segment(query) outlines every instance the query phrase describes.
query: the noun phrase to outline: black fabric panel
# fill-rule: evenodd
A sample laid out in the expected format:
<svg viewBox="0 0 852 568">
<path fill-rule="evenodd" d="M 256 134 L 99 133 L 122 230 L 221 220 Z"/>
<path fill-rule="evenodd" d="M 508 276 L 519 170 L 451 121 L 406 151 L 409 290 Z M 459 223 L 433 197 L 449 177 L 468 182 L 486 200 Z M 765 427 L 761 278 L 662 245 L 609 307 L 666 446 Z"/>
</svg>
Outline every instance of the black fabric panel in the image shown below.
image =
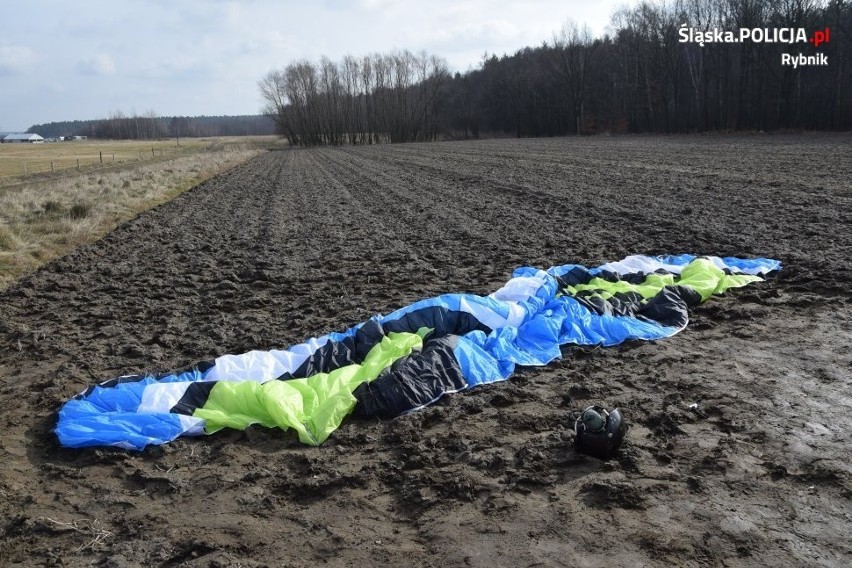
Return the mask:
<svg viewBox="0 0 852 568">
<path fill-rule="evenodd" d="M 434 329 L 430 337 L 440 337 L 448 335 L 462 335 L 475 330 L 480 330 L 488 334 L 492 331 L 471 314 L 465 312 L 450 310 L 444 307 L 432 306 L 410 312 L 395 320 L 381 324 L 374 320 L 367 321 L 353 335 L 338 342 L 329 342 L 317 350 L 297 369 L 292 373 L 288 373 L 276 378 L 280 380 L 308 377 L 318 373 L 327 373 L 343 366 L 362 362 L 371 349 L 385 337 L 387 333 L 396 332 L 416 333 L 422 327 Z"/>
<path fill-rule="evenodd" d="M 597 315 L 612 315 L 610 304 L 603 298 L 595 295 L 595 292 L 589 291 L 581 291 L 573 296 L 572 297 L 582 305 Z"/>
<path fill-rule="evenodd" d="M 354 337 L 355 339 L 355 360 L 360 363 L 365 359 L 371 349 L 382 341 L 386 335 L 386 331 L 381 324 L 376 321 L 371 319 L 364 323 L 357 331 Z"/>
<path fill-rule="evenodd" d="M 612 315 L 621 316 L 635 316 L 638 311 L 642 308 L 645 301 L 644 297 L 640 294 L 636 292 L 619 292 L 610 297 L 608 301 Z"/>
<path fill-rule="evenodd" d="M 356 416 L 367 417 L 392 418 L 405 412 L 432 402 L 445 393 L 464 389 L 467 385 L 453 351 L 458 341 L 458 336 L 446 336 L 427 341 L 422 351 L 400 359 L 395 362 L 372 382 L 361 384 L 353 393 L 358 402 L 354 412 Z"/>
<path fill-rule="evenodd" d="M 574 268 L 556 278 L 559 289 L 562 289 L 568 286 L 574 286 L 582 284 L 587 284 L 593 277 L 585 267 L 575 266 Z"/>
<path fill-rule="evenodd" d="M 192 415 L 194 411 L 205 404 L 213 387 L 217 384 L 218 381 L 199 381 L 191 384 L 178 402 L 170 410 L 171 413 L 187 415 Z"/>
<path fill-rule="evenodd" d="M 699 293 L 687 286 L 673 285 L 665 287 L 651 299 L 647 301 L 637 292 L 617 293 L 607 299 L 597 296 L 597 291 L 582 291 L 572 297 L 593 313 L 600 315 L 626 316 L 649 320 L 667 326 L 680 328 L 688 324 L 688 307 L 700 303 L 701 297 Z"/>
<path fill-rule="evenodd" d="M 340 367 L 354 363 L 356 353 L 354 336 L 350 336 L 339 342 L 330 341 L 315 351 L 295 370 L 291 373 L 286 373 L 276 379 L 283 380 L 306 377 L 323 372 L 329 372 Z"/>
<path fill-rule="evenodd" d="M 464 335 L 472 331 L 482 331 L 488 335 L 492 330 L 481 322 L 474 316 L 466 312 L 451 310 L 444 307 L 432 306 L 410 312 L 396 320 L 383 323 L 382 327 L 386 333 L 393 332 L 401 332 L 416 333 L 419 328 L 426 327 L 434 330 L 430 336 L 435 338 L 450 335 Z"/>
<path fill-rule="evenodd" d="M 209 360 L 207 361 L 203 361 L 198 363 L 194 368 L 203 374 L 207 372 L 210 369 L 215 366 L 215 360 Z"/>
<path fill-rule="evenodd" d="M 371 319 L 364 323 L 353 336 L 347 337 L 342 341 L 334 342 L 330 341 L 318 349 L 292 373 L 286 373 L 276 379 L 280 380 L 308 377 L 318 373 L 327 373 L 344 366 L 362 362 L 369 351 L 385 337 L 381 324 Z"/>
<path fill-rule="evenodd" d="M 635 292 L 621 293 L 616 293 L 607 300 L 599 296 L 596 291 L 582 291 L 572 297 L 575 299 L 589 310 L 599 315 L 624 316 L 628 316 L 635 317 L 636 312 L 641 309 L 644 299 L 641 295 Z"/>
<path fill-rule="evenodd" d="M 660 268 L 651 273 L 646 273 L 641 271 L 619 275 L 618 273 L 606 270 L 601 271 L 594 276 L 610 282 L 614 282 L 623 281 L 632 284 L 642 284 L 650 274 L 657 274 L 661 275 L 674 274 L 670 271 L 662 268 Z"/>
<path fill-rule="evenodd" d="M 615 282 L 619 281 L 623 279 L 618 273 L 606 270 L 602 270 L 593 276 L 600 278 L 609 282 Z"/>
<path fill-rule="evenodd" d="M 621 281 L 624 281 L 634 285 L 638 285 L 644 283 L 647 278 L 649 274 L 642 272 L 638 272 L 634 273 L 623 274 L 620 278 Z"/>
<path fill-rule="evenodd" d="M 685 286 L 666 286 L 643 306 L 637 313 L 637 317 L 641 317 L 667 326 L 681 328 L 687 324 L 689 319 L 688 310 L 689 301 L 694 301 L 696 296 L 700 299 L 700 295 L 692 289 Z"/>
<path fill-rule="evenodd" d="M 666 287 L 674 290 L 689 307 L 695 306 L 702 303 L 702 299 L 701 294 L 690 286 L 680 285 L 671 285 Z"/>
</svg>

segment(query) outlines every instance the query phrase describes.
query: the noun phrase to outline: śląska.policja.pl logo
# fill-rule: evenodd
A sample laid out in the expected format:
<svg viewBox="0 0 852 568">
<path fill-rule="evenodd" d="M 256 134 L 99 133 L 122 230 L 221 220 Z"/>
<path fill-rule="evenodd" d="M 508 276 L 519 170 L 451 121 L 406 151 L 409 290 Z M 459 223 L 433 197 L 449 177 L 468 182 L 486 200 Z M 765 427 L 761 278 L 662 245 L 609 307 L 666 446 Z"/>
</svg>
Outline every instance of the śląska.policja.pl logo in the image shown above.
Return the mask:
<svg viewBox="0 0 852 568">
<path fill-rule="evenodd" d="M 709 43 L 783 43 L 790 44 L 811 43 L 815 48 L 831 41 L 831 30 L 827 27 L 820 30 L 816 30 L 809 36 L 805 28 L 741 28 L 737 31 L 713 29 L 703 30 L 693 28 L 684 23 L 679 28 L 679 43 L 696 43 L 702 47 Z M 828 66 L 828 56 L 820 51 L 812 55 L 781 53 L 781 65 L 794 67 L 805 66 Z"/>
</svg>

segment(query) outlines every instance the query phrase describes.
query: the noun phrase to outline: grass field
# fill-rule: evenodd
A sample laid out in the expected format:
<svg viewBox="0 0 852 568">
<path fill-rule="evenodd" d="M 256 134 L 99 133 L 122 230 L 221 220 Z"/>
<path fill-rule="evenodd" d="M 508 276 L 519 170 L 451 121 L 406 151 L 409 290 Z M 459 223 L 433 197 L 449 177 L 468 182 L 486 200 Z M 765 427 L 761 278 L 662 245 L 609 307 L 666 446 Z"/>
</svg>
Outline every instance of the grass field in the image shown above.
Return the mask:
<svg viewBox="0 0 852 568">
<path fill-rule="evenodd" d="M 130 164 L 163 160 L 187 155 L 213 147 L 238 143 L 253 142 L 271 142 L 273 137 L 213 137 L 209 138 L 185 138 L 180 140 L 180 145 L 173 139 L 149 141 L 86 140 L 37 144 L 0 144 L 0 185 L 17 183 L 34 175 L 73 170 L 90 171 L 94 169 L 118 167 Z"/>
<path fill-rule="evenodd" d="M 162 156 L 155 150 L 155 158 L 151 159 L 149 142 L 146 159 L 132 158 L 147 144 L 132 142 L 77 142 L 31 145 L 0 145 L 0 154 L 8 171 L 13 163 L 42 163 L 51 161 L 65 163 L 76 155 L 91 158 L 101 152 L 116 155 L 116 165 L 108 167 L 90 166 L 79 173 L 75 170 L 46 174 L 30 174 L 0 186 L 0 290 L 16 278 L 81 245 L 93 241 L 136 214 L 173 198 L 187 189 L 232 166 L 247 160 L 275 141 L 268 136 L 181 140 L 181 147 L 163 148 Z"/>
</svg>

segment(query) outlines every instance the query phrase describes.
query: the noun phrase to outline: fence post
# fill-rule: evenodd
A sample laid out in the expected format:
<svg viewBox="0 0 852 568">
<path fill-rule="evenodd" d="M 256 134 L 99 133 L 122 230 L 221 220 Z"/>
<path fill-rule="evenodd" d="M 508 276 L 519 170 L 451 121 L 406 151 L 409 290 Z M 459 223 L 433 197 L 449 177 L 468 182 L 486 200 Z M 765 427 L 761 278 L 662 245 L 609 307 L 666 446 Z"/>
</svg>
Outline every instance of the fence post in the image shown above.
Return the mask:
<svg viewBox="0 0 852 568">
<path fill-rule="evenodd" d="M 50 162 L 51 166 L 51 171 L 54 175 L 55 173 L 55 169 L 54 162 L 52 161 Z"/>
<path fill-rule="evenodd" d="M 152 159 L 155 158 L 155 152 L 153 146 L 152 149 Z"/>
<path fill-rule="evenodd" d="M 103 164 L 103 158 L 102 151 L 99 151 L 100 163 L 101 164 Z"/>
<path fill-rule="evenodd" d="M 80 162 L 78 157 L 76 160 L 76 167 L 77 171 L 80 171 Z"/>
<path fill-rule="evenodd" d="M 112 157 L 112 161 L 114 164 L 115 160 L 115 155 L 113 152 Z"/>
</svg>

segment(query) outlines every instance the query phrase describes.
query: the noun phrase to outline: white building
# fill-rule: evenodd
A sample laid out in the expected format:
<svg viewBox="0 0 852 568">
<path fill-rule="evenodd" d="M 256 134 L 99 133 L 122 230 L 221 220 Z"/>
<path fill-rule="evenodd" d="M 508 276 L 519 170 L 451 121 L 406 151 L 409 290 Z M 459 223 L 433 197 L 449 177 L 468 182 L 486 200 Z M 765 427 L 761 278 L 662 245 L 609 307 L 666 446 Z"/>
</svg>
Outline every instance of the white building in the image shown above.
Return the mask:
<svg viewBox="0 0 852 568">
<path fill-rule="evenodd" d="M 44 138 L 37 134 L 23 133 L 15 133 L 5 136 L 2 140 L 3 143 L 44 143 Z"/>
</svg>

